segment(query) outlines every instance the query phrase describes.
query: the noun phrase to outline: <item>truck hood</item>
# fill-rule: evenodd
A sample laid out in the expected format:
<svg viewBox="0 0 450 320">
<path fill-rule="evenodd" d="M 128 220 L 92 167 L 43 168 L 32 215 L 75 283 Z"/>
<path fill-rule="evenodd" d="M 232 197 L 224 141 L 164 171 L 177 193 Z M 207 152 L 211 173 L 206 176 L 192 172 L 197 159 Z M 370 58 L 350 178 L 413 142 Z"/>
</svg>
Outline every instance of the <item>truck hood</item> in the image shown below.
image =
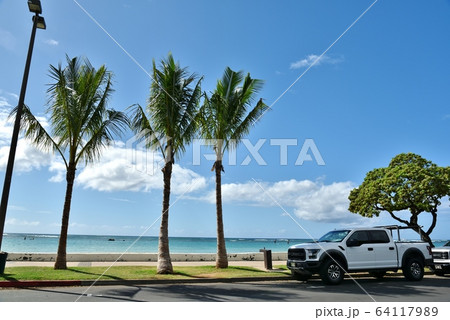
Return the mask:
<svg viewBox="0 0 450 320">
<path fill-rule="evenodd" d="M 327 245 L 328 244 L 324 242 L 319 244 L 315 243 L 303 243 L 291 246 L 289 249 L 297 248 L 306 249 L 321 249 L 320 245 L 321 247 L 322 245 L 322 247 Z"/>
<path fill-rule="evenodd" d="M 441 247 L 437 248 L 432 248 L 432 252 L 448 252 L 450 251 L 450 247 Z"/>
</svg>

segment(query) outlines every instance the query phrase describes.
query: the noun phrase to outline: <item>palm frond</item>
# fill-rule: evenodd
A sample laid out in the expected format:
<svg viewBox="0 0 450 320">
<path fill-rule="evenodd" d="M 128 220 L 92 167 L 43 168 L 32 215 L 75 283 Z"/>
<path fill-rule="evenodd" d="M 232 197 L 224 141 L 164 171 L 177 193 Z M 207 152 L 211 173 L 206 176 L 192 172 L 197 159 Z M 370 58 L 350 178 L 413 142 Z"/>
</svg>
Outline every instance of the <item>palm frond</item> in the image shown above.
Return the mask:
<svg viewBox="0 0 450 320">
<path fill-rule="evenodd" d="M 82 113 L 83 116 L 80 122 L 79 129 L 80 133 L 79 134 L 80 137 L 89 136 L 95 133 L 102 126 L 104 114 L 108 112 L 106 108 L 109 98 L 112 92 L 111 83 L 111 79 L 112 75 L 103 66 L 97 71 L 91 69 L 91 74 L 94 73 L 95 77 L 91 81 L 87 81 L 86 85 L 90 88 L 96 88 L 96 90 L 89 93 L 86 99 L 86 102 L 81 101 L 81 106 L 85 105 L 85 109 Z M 85 91 L 91 91 L 89 89 Z"/>
<path fill-rule="evenodd" d="M 25 138 L 31 140 L 34 145 L 39 149 L 43 151 L 47 152 L 51 150 L 60 154 L 66 166 L 68 165 L 63 152 L 59 149 L 58 145 L 37 119 L 31 112 L 28 106 L 23 105 L 22 109 L 22 113 L 20 125 L 20 130 L 24 132 Z M 8 118 L 16 116 L 18 107 L 15 107 L 11 112 Z"/>
<path fill-rule="evenodd" d="M 82 159 L 84 159 L 86 163 L 95 161 L 100 158 L 102 149 L 110 145 L 114 140 L 114 136 L 120 136 L 125 129 L 125 128 L 129 126 L 129 122 L 125 113 L 117 111 L 111 109 L 106 111 L 106 119 L 103 121 L 101 126 L 93 133 L 89 139 L 78 152 L 75 161 L 76 164 Z"/>
<path fill-rule="evenodd" d="M 129 120 L 129 124 L 131 129 L 135 134 L 136 142 L 145 141 L 146 148 L 153 149 L 158 149 L 162 154 L 165 158 L 165 151 L 161 143 L 163 139 L 154 131 L 146 114 L 143 108 L 138 104 L 130 106 L 130 107 L 126 109 L 130 112 Z"/>
<path fill-rule="evenodd" d="M 235 142 L 229 145 L 227 141 L 226 148 L 230 147 L 232 148 L 236 146 L 232 144 L 238 143 L 242 140 L 244 136 L 248 134 L 250 130 L 261 118 L 263 114 L 267 111 L 269 107 L 260 99 L 256 105 L 247 115 L 244 119 L 230 136 L 230 141 Z"/>
<path fill-rule="evenodd" d="M 190 94 L 186 95 L 187 97 L 186 106 L 184 112 L 181 116 L 179 128 L 183 128 L 183 132 L 180 132 L 182 138 L 180 142 L 187 144 L 191 142 L 195 135 L 200 125 L 198 113 L 199 113 L 199 107 L 201 96 L 202 98 L 201 84 L 203 77 L 197 81 L 197 82 L 194 88 Z"/>
</svg>

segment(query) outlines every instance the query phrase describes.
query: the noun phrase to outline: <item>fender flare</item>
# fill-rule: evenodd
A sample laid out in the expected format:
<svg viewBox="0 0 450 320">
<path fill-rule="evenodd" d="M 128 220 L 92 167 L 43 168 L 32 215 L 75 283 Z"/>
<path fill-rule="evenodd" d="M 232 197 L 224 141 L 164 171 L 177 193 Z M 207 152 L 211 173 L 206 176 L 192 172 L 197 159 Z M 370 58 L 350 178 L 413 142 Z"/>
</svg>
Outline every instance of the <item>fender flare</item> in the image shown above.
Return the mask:
<svg viewBox="0 0 450 320">
<path fill-rule="evenodd" d="M 343 267 L 346 271 L 348 267 L 348 265 L 347 260 L 344 254 L 341 252 L 337 250 L 334 249 L 328 250 L 322 253 L 319 259 L 319 260 L 322 264 L 326 259 L 332 259 L 330 258 L 339 259 L 344 264 L 340 267 Z"/>
<path fill-rule="evenodd" d="M 425 258 L 423 254 L 419 249 L 415 248 L 408 248 L 404 253 L 402 257 L 402 261 L 401 266 L 403 267 L 405 264 L 406 260 L 410 258 L 411 257 L 417 257 L 421 259 L 423 264 L 424 262 L 425 264 Z"/>
</svg>

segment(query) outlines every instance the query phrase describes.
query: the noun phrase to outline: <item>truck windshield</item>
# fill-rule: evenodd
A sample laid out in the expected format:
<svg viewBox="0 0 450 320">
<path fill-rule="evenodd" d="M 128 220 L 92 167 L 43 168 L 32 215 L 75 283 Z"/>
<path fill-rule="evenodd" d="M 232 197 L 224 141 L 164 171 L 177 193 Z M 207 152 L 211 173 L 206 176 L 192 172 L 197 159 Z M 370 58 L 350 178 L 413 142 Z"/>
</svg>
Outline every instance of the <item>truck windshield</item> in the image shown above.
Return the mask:
<svg viewBox="0 0 450 320">
<path fill-rule="evenodd" d="M 336 231 L 333 231 L 329 232 L 323 236 L 317 241 L 319 242 L 340 242 L 347 236 L 350 231 L 351 230 L 340 230 Z"/>
</svg>

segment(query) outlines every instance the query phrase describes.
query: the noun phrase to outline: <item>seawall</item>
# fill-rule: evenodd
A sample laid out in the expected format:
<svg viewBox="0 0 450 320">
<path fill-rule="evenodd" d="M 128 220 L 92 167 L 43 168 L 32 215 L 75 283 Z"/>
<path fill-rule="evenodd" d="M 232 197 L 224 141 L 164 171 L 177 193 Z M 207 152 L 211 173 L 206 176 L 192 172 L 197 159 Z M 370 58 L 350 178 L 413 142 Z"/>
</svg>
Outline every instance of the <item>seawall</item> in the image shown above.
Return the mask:
<svg viewBox="0 0 450 320">
<path fill-rule="evenodd" d="M 119 253 L 73 253 L 71 254 L 67 254 L 67 262 L 112 262 L 116 261 L 125 262 L 157 262 L 157 253 L 127 253 L 123 254 Z M 56 254 L 50 253 L 8 253 L 7 261 L 29 261 L 52 262 L 56 260 Z M 216 254 L 192 254 L 170 254 L 172 262 L 178 262 L 215 261 Z M 228 254 L 228 261 L 264 261 L 264 257 L 263 253 L 260 252 L 256 253 L 248 253 Z M 287 261 L 287 252 L 272 252 L 272 261 Z"/>
</svg>

